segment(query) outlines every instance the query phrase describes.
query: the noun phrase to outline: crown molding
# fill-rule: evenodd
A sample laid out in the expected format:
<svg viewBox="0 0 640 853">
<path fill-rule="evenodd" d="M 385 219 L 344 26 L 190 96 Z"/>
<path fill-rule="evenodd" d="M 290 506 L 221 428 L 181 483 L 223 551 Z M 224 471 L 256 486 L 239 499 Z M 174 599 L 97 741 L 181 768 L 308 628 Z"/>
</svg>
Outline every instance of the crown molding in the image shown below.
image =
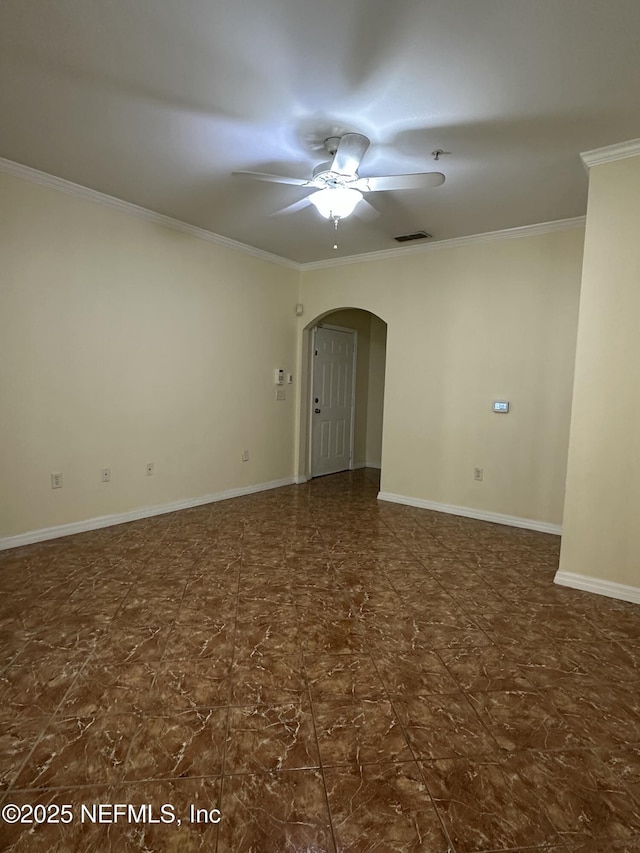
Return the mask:
<svg viewBox="0 0 640 853">
<path fill-rule="evenodd" d="M 307 263 L 301 263 L 273 254 L 134 204 L 4 158 L 0 158 L 0 171 L 45 186 L 88 200 L 135 217 L 245 254 L 272 263 L 298 271 L 305 271 L 387 259 L 501 240 L 522 238 L 584 227 L 586 218 L 584 216 L 447 239 L 420 246 L 401 247 L 338 258 L 333 258 Z M 614 159 L 640 152 L 640 139 L 599 151 L 625 148 L 628 153 L 635 142 L 635 152 L 609 158 Z M 598 152 L 587 152 L 583 157 Z"/>
<path fill-rule="evenodd" d="M 111 196 L 4 158 L 0 158 L 0 171 L 45 186 L 88 200 L 146 221 L 219 245 L 232 249 L 265 261 L 298 270 L 301 266 L 295 262 L 198 227 Z"/>
<path fill-rule="evenodd" d="M 412 247 L 401 247 L 345 257 L 337 259 L 330 259 L 300 264 L 300 270 L 306 271 L 359 263 L 369 262 L 426 253 L 442 249 L 448 249 L 502 240 L 536 236 L 559 231 L 572 230 L 585 227 L 586 216 L 572 218 L 478 234 L 465 236 L 442 240 L 424 245 Z"/>
<path fill-rule="evenodd" d="M 586 168 L 588 169 L 594 166 L 640 155 L 640 139 L 634 139 L 628 141 L 596 149 L 581 153 L 581 158 Z"/>
</svg>

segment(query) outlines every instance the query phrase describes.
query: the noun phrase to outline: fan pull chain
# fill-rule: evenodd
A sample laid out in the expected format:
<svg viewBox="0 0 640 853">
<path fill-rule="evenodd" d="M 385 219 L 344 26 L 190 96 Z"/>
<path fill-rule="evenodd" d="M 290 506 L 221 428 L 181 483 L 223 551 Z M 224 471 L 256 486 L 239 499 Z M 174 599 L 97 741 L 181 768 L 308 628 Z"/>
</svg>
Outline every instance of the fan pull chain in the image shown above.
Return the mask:
<svg viewBox="0 0 640 853">
<path fill-rule="evenodd" d="M 339 219 L 337 216 L 335 219 L 334 217 L 334 229 L 337 233 L 338 227 Z M 338 249 L 337 237 L 336 236 L 336 241 L 333 246 L 333 249 L 336 250 Z"/>
</svg>

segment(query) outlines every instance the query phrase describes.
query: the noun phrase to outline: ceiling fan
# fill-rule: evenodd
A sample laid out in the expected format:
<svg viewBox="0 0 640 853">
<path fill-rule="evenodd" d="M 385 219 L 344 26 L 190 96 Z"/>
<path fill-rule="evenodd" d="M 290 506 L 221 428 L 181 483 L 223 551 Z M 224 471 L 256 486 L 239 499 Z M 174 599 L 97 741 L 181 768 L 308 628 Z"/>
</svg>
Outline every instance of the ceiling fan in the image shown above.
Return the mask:
<svg viewBox="0 0 640 853">
<path fill-rule="evenodd" d="M 236 176 L 263 181 L 295 185 L 310 191 L 307 196 L 283 209 L 278 213 L 293 213 L 311 204 L 326 218 L 333 220 L 337 229 L 338 221 L 352 214 L 361 201 L 373 209 L 363 197 L 363 193 L 396 190 L 433 188 L 441 185 L 446 178 L 439 172 L 429 172 L 368 177 L 359 177 L 358 172 L 361 161 L 370 145 L 370 140 L 360 133 L 346 133 L 341 136 L 331 136 L 325 139 L 324 146 L 333 159 L 315 167 L 311 178 L 307 180 L 284 176 L 248 171 L 233 172 Z"/>
</svg>

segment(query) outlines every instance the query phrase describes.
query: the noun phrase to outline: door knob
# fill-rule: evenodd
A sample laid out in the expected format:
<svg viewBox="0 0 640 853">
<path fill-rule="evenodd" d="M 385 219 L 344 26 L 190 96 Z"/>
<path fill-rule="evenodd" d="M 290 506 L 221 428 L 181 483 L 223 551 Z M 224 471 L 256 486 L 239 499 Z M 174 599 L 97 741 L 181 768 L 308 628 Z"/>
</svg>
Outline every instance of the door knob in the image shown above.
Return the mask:
<svg viewBox="0 0 640 853">
<path fill-rule="evenodd" d="M 315 413 L 319 413 L 322 411 L 318 408 L 315 408 L 314 411 Z"/>
</svg>

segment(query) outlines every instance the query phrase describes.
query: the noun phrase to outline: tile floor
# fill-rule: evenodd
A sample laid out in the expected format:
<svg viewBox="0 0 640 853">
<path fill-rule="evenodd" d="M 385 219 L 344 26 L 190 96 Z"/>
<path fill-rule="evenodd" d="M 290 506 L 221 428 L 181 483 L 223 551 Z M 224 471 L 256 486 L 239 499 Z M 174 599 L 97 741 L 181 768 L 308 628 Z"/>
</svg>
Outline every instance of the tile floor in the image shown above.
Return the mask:
<svg viewBox="0 0 640 853">
<path fill-rule="evenodd" d="M 345 851 L 386 853 L 542 850 L 558 853 L 640 852 L 640 607 L 554 586 L 559 538 L 376 501 L 376 472 L 364 470 L 0 553 L 0 799 L 36 824 L 0 824 L 0 849 L 16 851 L 199 851 L 257 853 Z M 112 806 L 134 805 L 138 814 L 122 817 Z M 39 825 L 43 816 L 69 822 Z"/>
</svg>

